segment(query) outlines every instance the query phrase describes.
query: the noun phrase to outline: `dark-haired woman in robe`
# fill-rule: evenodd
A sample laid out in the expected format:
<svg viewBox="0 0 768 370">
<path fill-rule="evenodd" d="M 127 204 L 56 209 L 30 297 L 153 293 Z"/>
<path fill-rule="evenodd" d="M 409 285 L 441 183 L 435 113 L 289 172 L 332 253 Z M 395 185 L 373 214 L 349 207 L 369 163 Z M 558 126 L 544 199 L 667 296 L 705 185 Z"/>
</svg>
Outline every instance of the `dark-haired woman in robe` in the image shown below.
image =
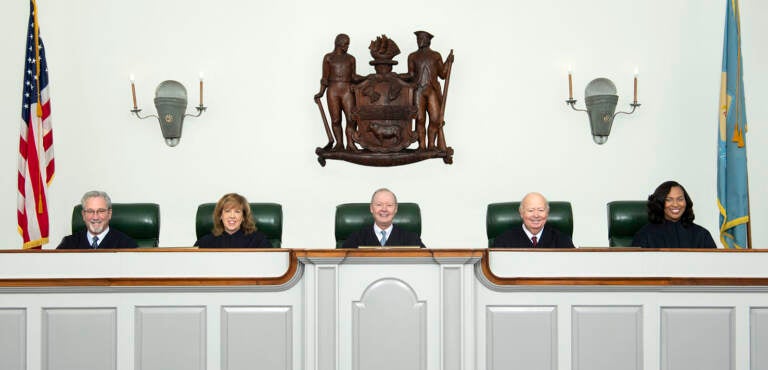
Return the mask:
<svg viewBox="0 0 768 370">
<path fill-rule="evenodd" d="M 704 228 L 694 223 L 693 203 L 683 186 L 674 181 L 667 181 L 658 186 L 653 194 L 649 195 L 647 206 L 649 223 L 644 226 L 635 234 L 632 245 L 647 248 L 716 248 L 716 245 L 710 233 Z"/>
</svg>

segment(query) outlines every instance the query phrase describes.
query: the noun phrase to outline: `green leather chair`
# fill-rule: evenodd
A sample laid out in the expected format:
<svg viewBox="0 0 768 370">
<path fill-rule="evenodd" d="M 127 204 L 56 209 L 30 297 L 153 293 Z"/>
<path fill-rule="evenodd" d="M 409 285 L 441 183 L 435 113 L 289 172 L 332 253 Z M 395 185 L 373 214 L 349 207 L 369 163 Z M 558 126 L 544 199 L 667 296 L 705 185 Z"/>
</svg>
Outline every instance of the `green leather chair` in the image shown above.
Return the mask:
<svg viewBox="0 0 768 370">
<path fill-rule="evenodd" d="M 503 202 L 488 204 L 486 216 L 486 229 L 488 240 L 488 246 L 492 247 L 496 237 L 508 229 L 515 227 L 521 227 L 523 222 L 519 212 L 520 202 Z M 572 237 L 573 229 L 573 214 L 570 202 L 562 201 L 549 201 L 550 209 L 547 224 Z"/>
<path fill-rule="evenodd" d="M 608 230 L 609 246 L 613 247 L 620 246 L 630 246 L 636 232 L 643 226 L 648 223 L 647 210 L 647 201 L 635 200 L 631 201 L 612 201 L 607 204 L 608 216 Z"/>
<path fill-rule="evenodd" d="M 281 248 L 282 229 L 283 219 L 282 205 L 275 203 L 249 203 L 253 219 L 256 224 L 258 230 L 265 233 L 273 248 Z M 211 232 L 213 228 L 213 212 L 217 203 L 205 203 L 198 206 L 196 217 L 196 233 L 197 239 Z"/>
<path fill-rule="evenodd" d="M 123 232 L 132 238 L 140 248 L 145 248 L 158 247 L 159 240 L 160 220 L 160 216 L 159 205 L 154 203 L 112 203 L 112 215 L 109 225 Z M 82 217 L 82 205 L 79 204 L 74 207 L 72 214 L 72 233 L 85 229 L 85 224 Z"/>
<path fill-rule="evenodd" d="M 337 206 L 335 216 L 335 230 L 336 248 L 340 248 L 349 235 L 367 225 L 372 225 L 374 221 L 370 209 L 370 203 L 346 203 Z M 398 210 L 392 222 L 405 229 L 415 233 L 421 236 L 421 217 L 419 205 L 415 203 L 398 203 Z"/>
</svg>

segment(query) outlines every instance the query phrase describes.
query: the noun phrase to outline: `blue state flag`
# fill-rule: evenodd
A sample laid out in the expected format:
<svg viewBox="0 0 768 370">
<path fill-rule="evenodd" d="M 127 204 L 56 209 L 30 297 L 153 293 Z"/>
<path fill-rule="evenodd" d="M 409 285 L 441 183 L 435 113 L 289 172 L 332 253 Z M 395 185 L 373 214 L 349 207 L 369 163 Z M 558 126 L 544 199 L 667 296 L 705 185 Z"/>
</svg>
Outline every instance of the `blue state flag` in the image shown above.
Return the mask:
<svg viewBox="0 0 768 370">
<path fill-rule="evenodd" d="M 743 79 L 742 59 L 740 45 L 740 32 L 738 0 L 727 0 L 720 95 L 718 146 L 718 169 L 717 189 L 720 229 L 720 240 L 725 248 L 749 248 L 748 228 L 749 224 L 749 203 L 746 146 L 747 122 L 746 118 Z"/>
</svg>

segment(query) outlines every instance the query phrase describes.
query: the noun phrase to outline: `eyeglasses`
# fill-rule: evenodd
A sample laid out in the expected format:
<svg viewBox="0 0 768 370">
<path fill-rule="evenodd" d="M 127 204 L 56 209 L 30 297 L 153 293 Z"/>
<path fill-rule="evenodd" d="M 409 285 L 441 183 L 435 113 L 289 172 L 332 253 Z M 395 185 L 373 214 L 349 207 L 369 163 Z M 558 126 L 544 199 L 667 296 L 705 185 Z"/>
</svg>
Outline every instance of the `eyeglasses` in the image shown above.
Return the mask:
<svg viewBox="0 0 768 370">
<path fill-rule="evenodd" d="M 95 209 L 89 209 L 83 210 L 83 214 L 84 213 L 89 216 L 93 216 L 95 214 L 99 216 L 101 216 L 105 215 L 108 211 L 108 209 L 105 209 L 101 208 L 103 209 L 99 209 L 93 210 Z"/>
</svg>

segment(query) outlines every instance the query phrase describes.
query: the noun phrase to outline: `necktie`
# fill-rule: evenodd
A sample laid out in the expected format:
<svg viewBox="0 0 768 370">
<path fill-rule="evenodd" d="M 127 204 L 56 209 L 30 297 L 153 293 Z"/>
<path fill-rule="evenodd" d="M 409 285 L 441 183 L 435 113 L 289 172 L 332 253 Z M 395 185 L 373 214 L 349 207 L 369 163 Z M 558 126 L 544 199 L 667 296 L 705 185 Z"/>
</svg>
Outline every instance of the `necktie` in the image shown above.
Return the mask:
<svg viewBox="0 0 768 370">
<path fill-rule="evenodd" d="M 381 237 L 382 235 L 380 242 L 381 246 L 383 246 L 385 245 L 387 240 L 386 235 L 386 231 L 382 230 L 381 233 Z"/>
<path fill-rule="evenodd" d="M 536 236 L 532 236 L 531 240 L 532 242 L 533 247 L 536 247 L 537 245 L 537 238 Z"/>
<path fill-rule="evenodd" d="M 94 236 L 92 240 L 91 248 L 96 249 L 98 248 L 98 240 L 99 240 L 98 236 Z"/>
</svg>

